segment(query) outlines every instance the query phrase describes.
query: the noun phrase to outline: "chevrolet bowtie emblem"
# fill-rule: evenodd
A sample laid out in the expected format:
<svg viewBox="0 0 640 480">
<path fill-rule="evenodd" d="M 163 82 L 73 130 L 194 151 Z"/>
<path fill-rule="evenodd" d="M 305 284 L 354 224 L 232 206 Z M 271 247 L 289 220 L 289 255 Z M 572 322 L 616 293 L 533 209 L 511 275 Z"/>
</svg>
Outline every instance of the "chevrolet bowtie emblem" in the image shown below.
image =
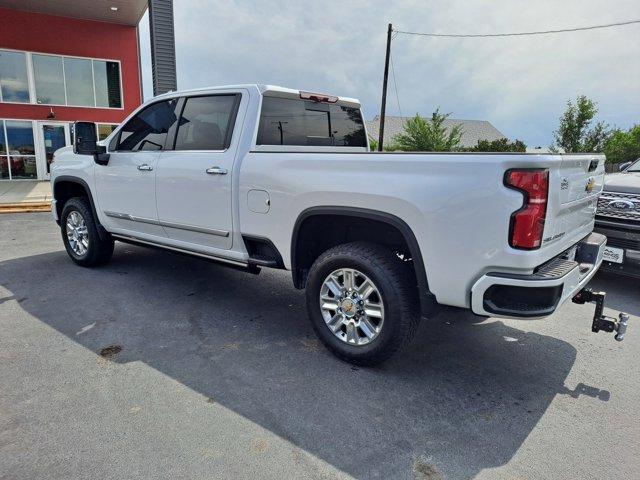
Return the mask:
<svg viewBox="0 0 640 480">
<path fill-rule="evenodd" d="M 589 193 L 594 189 L 595 184 L 595 180 L 592 178 L 590 178 L 587 183 L 585 187 L 585 191 Z"/>
</svg>

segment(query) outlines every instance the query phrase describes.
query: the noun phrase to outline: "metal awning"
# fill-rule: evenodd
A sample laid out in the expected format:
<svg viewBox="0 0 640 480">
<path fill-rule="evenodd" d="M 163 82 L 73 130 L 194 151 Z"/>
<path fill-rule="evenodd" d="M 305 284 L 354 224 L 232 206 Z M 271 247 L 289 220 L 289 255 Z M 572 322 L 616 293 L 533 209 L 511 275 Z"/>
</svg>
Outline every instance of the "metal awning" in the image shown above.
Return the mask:
<svg viewBox="0 0 640 480">
<path fill-rule="evenodd" d="M 147 8 L 147 0 L 27 0 L 0 0 L 0 8 L 6 8 L 59 16 L 136 26 L 144 14 Z"/>
</svg>

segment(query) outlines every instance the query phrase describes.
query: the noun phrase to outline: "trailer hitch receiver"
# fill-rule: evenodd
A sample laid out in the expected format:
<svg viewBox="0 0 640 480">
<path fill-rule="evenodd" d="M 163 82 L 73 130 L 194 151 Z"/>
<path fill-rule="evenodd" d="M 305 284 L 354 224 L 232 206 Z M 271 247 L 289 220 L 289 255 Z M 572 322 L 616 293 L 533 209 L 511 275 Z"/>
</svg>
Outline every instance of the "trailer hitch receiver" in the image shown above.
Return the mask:
<svg viewBox="0 0 640 480">
<path fill-rule="evenodd" d="M 575 304 L 595 303 L 596 306 L 591 329 L 595 334 L 601 330 L 610 333 L 616 332 L 615 337 L 615 341 L 623 341 L 628 326 L 629 315 L 621 312 L 618 319 L 606 316 L 603 314 L 606 292 L 595 292 L 590 289 L 583 289 L 575 295 L 572 300 Z"/>
</svg>

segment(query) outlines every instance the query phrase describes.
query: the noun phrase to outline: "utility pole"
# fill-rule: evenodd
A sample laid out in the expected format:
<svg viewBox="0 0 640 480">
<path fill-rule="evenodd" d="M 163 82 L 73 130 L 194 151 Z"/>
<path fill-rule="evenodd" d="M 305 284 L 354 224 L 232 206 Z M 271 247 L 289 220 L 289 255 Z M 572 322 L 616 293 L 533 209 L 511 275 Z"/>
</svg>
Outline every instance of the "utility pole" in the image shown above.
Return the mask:
<svg viewBox="0 0 640 480">
<path fill-rule="evenodd" d="M 384 132 L 386 104 L 387 88 L 389 65 L 390 58 L 391 38 L 393 29 L 391 22 L 388 25 L 387 37 L 386 52 L 383 81 L 382 98 L 381 107 L 379 128 L 378 151 L 383 151 Z"/>
</svg>

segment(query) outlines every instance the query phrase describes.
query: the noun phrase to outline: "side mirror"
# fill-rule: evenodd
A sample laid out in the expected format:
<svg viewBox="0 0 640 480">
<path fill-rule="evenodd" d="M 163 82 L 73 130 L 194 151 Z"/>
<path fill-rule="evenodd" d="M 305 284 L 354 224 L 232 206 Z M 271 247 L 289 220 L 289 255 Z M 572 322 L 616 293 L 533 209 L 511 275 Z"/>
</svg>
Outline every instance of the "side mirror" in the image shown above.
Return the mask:
<svg viewBox="0 0 640 480">
<path fill-rule="evenodd" d="M 622 172 L 628 168 L 633 162 L 626 162 L 618 165 L 618 169 L 621 173 Z"/>
<path fill-rule="evenodd" d="M 98 149 L 97 142 L 97 133 L 96 124 L 92 122 L 74 122 L 74 153 L 82 155 L 92 155 L 96 154 Z"/>
<path fill-rule="evenodd" d="M 73 135 L 74 139 L 73 144 L 73 149 L 74 153 L 82 155 L 92 155 L 96 163 L 103 165 L 108 163 L 109 157 L 104 146 L 97 145 L 97 131 L 96 124 L 92 122 L 74 122 Z"/>
</svg>

